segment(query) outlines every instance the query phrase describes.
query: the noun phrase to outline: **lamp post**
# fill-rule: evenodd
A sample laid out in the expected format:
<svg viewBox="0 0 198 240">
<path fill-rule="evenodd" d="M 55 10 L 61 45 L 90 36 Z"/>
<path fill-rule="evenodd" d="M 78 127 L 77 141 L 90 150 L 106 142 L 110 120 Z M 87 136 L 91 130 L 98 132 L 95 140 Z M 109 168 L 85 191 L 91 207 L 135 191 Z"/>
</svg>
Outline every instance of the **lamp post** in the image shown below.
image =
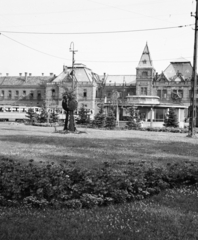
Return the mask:
<svg viewBox="0 0 198 240">
<path fill-rule="evenodd" d="M 76 51 L 77 53 L 77 50 L 74 50 L 74 42 L 71 42 L 70 44 L 70 48 L 69 49 L 71 53 L 72 51 L 72 90 L 74 90 L 74 68 L 75 61 L 74 56 Z"/>
</svg>

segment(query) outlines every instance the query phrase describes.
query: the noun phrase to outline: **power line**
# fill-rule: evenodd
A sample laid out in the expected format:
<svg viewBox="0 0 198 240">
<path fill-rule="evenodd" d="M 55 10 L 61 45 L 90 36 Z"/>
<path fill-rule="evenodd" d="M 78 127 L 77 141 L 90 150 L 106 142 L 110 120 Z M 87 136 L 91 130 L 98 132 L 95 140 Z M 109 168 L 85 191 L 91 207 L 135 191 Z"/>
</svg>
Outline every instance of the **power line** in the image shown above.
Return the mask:
<svg viewBox="0 0 198 240">
<path fill-rule="evenodd" d="M 1 35 L 9 39 L 10 40 L 15 42 L 25 47 L 40 53 L 50 56 L 56 58 L 67 60 L 70 60 L 62 57 L 60 57 L 47 53 L 44 52 L 31 47 L 16 40 L 7 36 L 4 34 L 0 33 Z"/>
<path fill-rule="evenodd" d="M 27 45 L 16 40 L 7 36 L 4 34 L 0 33 L 0 35 L 1 35 L 7 38 L 12 41 L 21 45 L 32 50 L 48 56 L 60 59 L 67 60 L 71 60 L 69 59 L 53 55 L 39 50 Z M 95 60 L 97 61 L 91 60 L 92 61 L 87 60 L 79 59 L 79 61 L 83 62 L 98 63 L 96 62 L 101 63 L 127 63 L 140 62 L 137 60 L 130 61 L 132 60 L 128 61 L 99 61 Z M 152 61 L 156 61 L 154 62 L 159 61 L 175 60 L 175 58 L 171 58 L 173 59 L 157 59 Z M 191 57 L 184 57 L 187 58 L 193 58 Z"/>
<path fill-rule="evenodd" d="M 179 28 L 183 28 L 187 27 L 194 26 L 194 24 L 186 24 L 188 25 L 183 25 L 168 27 L 155 28 L 143 29 L 124 30 L 116 31 L 112 31 L 94 32 L 56 32 L 28 32 L 16 31 L 12 31 L 0 30 L 1 34 L 2 32 L 5 33 L 22 34 L 35 34 L 40 35 L 38 34 L 45 35 L 78 35 L 95 34 L 105 34 L 122 33 L 140 32 L 149 31 L 166 30 Z"/>
</svg>

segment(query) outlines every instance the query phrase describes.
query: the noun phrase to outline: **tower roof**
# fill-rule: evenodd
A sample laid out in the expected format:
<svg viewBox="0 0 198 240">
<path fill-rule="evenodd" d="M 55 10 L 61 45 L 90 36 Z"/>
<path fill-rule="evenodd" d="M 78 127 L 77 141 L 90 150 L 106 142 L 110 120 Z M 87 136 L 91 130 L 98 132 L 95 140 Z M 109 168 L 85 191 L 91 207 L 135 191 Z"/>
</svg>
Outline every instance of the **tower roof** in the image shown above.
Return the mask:
<svg viewBox="0 0 198 240">
<path fill-rule="evenodd" d="M 153 68 L 153 64 L 151 58 L 147 42 L 146 45 L 144 49 L 140 60 L 138 66 L 138 68 Z"/>
</svg>

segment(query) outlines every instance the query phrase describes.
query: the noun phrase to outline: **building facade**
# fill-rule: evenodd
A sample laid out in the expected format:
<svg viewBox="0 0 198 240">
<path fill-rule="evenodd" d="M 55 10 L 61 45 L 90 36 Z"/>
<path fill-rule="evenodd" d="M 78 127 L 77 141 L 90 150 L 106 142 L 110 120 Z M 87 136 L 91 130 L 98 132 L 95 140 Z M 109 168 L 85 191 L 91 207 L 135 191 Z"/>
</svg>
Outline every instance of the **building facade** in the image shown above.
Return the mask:
<svg viewBox="0 0 198 240">
<path fill-rule="evenodd" d="M 137 106 L 144 120 L 146 126 L 163 126 L 164 119 L 166 114 L 170 108 L 175 108 L 177 113 L 180 126 L 183 127 L 188 114 L 188 108 L 190 104 L 191 92 L 192 66 L 190 62 L 184 59 L 180 59 L 170 62 L 169 66 L 160 74 L 157 73 L 153 65 L 150 52 L 147 43 L 143 51 L 136 69 L 136 75 L 111 75 L 105 74 L 101 76 L 98 75 L 84 65 L 75 65 L 74 70 L 70 67 L 63 66 L 63 71 L 57 76 L 51 73 L 49 76 L 32 76 L 32 74 L 28 74 L 16 76 L 0 76 L 0 106 L 4 105 L 21 106 L 28 106 L 41 107 L 44 103 L 47 108 L 57 108 L 62 109 L 62 97 L 66 88 L 74 91 L 78 102 L 78 108 L 83 106 L 91 110 L 93 116 L 97 113 L 101 104 L 104 104 L 107 109 L 113 105 L 117 107 L 116 115 L 118 121 L 124 123 L 128 114 L 126 109 L 133 105 Z"/>
</svg>

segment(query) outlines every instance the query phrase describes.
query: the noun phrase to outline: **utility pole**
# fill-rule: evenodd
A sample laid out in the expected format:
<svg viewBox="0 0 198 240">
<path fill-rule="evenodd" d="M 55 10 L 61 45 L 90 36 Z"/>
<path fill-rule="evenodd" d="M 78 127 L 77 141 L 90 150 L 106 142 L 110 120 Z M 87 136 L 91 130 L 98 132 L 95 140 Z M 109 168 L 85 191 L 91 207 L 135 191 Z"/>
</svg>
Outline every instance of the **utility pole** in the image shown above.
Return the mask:
<svg viewBox="0 0 198 240">
<path fill-rule="evenodd" d="M 74 67 L 75 61 L 74 56 L 76 51 L 77 53 L 77 50 L 74 50 L 74 42 L 71 42 L 70 46 L 70 50 L 69 48 L 70 52 L 72 52 L 72 90 L 74 90 Z"/>
<path fill-rule="evenodd" d="M 197 40 L 198 22 L 198 0 L 196 0 L 196 11 L 195 15 L 191 15 L 193 14 L 190 15 L 195 17 L 195 28 L 194 45 L 194 51 L 193 68 L 193 75 L 191 83 L 191 100 L 189 110 L 189 131 L 188 136 L 190 137 L 194 137 L 196 133 L 196 103 L 197 85 Z"/>
</svg>

